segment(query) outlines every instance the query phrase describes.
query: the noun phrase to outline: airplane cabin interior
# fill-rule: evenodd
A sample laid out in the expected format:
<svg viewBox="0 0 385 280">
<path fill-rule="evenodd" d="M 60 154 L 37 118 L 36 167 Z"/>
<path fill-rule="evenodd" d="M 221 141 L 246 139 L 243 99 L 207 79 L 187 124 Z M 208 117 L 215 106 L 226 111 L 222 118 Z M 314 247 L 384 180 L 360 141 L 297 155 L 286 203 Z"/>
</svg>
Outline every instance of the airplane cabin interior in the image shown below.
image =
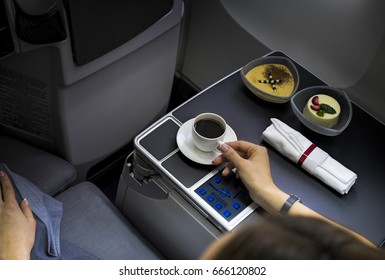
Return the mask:
<svg viewBox="0 0 385 280">
<path fill-rule="evenodd" d="M 10 173 L 24 178 L 41 192 L 61 202 L 64 210 L 59 232 L 62 237 L 98 259 L 198 259 L 209 245 L 228 231 L 236 231 L 245 225 L 258 222 L 265 213 L 249 196 L 235 176 L 228 178 L 220 175 L 225 165 L 215 166 L 211 162 L 219 153 L 197 151 L 190 139 L 192 122 L 197 115 L 209 112 L 220 115 L 228 123 L 223 141 L 243 140 L 267 146 L 274 180 L 285 192 L 297 194 L 306 205 L 325 216 L 352 229 L 381 248 L 385 242 L 385 189 L 384 185 L 385 149 L 385 84 L 383 80 L 385 61 L 385 3 L 381 0 L 295 0 L 289 1 L 223 0 L 1 0 L 0 5 L 0 160 Z M 295 86 L 288 99 L 281 99 L 254 92 L 242 70 L 251 63 L 257 63 L 262 59 L 284 61 L 293 72 Z M 300 133 L 334 162 L 329 171 L 320 160 L 315 167 L 295 163 L 269 140 L 265 133 L 268 127 L 281 122 Z M 341 111 L 336 127 L 320 129 L 301 113 L 307 101 L 297 100 L 314 87 L 337 92 Z M 352 173 L 355 178 L 348 188 L 341 191 L 333 181 Z M 333 179 L 324 180 L 326 171 L 332 174 Z M 313 171 L 321 166 L 324 171 Z"/>
</svg>

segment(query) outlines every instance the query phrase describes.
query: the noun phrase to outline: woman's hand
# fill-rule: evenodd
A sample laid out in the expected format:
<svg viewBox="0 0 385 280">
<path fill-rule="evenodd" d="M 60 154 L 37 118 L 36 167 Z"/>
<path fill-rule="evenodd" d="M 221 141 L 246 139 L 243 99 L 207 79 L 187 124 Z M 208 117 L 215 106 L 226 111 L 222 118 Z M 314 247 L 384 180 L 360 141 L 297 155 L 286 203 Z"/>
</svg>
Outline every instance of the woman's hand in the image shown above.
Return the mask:
<svg viewBox="0 0 385 280">
<path fill-rule="evenodd" d="M 243 141 L 238 141 L 221 144 L 218 148 L 222 154 L 213 160 L 213 164 L 218 165 L 229 160 L 229 163 L 223 171 L 224 175 L 228 175 L 232 169 L 236 168 L 236 172 L 244 184 L 248 189 L 251 197 L 257 204 L 271 214 L 277 214 L 286 200 L 288 199 L 289 195 L 278 188 L 275 184 L 272 178 L 270 168 L 270 163 L 266 147 Z M 371 246 L 375 246 L 370 241 L 355 232 L 332 221 L 309 208 L 301 203 L 294 203 L 287 214 L 292 215 L 296 215 L 307 216 L 321 219 L 330 223 L 348 232 L 363 242 Z"/>
<path fill-rule="evenodd" d="M 265 147 L 244 141 L 236 141 L 234 142 L 224 143 L 217 148 L 223 153 L 213 161 L 213 164 L 218 165 L 226 161 L 230 161 L 223 171 L 223 175 L 228 175 L 235 167 L 237 174 L 249 191 L 251 198 L 259 205 L 267 211 L 271 213 L 276 213 L 287 199 L 288 195 L 280 190 L 275 184 L 271 176 L 270 163 L 267 150 Z"/>
<path fill-rule="evenodd" d="M 0 259 L 30 259 L 30 253 L 34 245 L 36 228 L 36 222 L 27 200 L 25 198 L 19 205 L 16 200 L 14 189 L 7 175 L 2 171 L 0 171 L 0 181 L 1 185 L 0 190 Z"/>
</svg>

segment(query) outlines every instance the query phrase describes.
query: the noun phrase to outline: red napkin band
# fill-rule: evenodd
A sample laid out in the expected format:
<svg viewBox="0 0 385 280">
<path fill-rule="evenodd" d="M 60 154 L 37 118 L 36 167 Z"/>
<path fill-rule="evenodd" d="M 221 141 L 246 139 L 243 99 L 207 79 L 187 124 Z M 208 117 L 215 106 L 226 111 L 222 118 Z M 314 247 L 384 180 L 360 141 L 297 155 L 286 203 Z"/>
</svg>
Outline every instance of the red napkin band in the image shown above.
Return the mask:
<svg viewBox="0 0 385 280">
<path fill-rule="evenodd" d="M 316 147 L 316 146 L 313 142 L 305 151 L 301 156 L 298 161 L 297 164 L 301 166 L 304 162 L 308 156 Z"/>
</svg>

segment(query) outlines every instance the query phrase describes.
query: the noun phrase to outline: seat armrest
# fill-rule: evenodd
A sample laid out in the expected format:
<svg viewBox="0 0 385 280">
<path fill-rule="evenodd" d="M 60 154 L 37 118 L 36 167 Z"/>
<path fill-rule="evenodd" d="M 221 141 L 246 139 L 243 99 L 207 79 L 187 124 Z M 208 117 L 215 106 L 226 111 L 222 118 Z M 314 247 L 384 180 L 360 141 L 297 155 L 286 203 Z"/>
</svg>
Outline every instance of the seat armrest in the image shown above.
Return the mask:
<svg viewBox="0 0 385 280">
<path fill-rule="evenodd" d="M 8 136 L 0 135 L 0 162 L 4 162 L 8 167 L 16 173 L 24 177 L 36 185 L 44 192 L 50 195 L 54 195 L 69 187 L 76 178 L 76 170 L 70 163 L 59 157 L 42 150 L 19 140 Z"/>
<path fill-rule="evenodd" d="M 91 182 L 83 182 L 66 190 L 55 198 L 63 203 L 63 216 L 61 226 L 61 238 L 67 240 L 100 259 L 108 260 L 115 259 L 122 259 L 126 260 L 131 259 L 162 259 L 162 257 L 141 235 L 118 210 L 114 204 Z"/>
</svg>

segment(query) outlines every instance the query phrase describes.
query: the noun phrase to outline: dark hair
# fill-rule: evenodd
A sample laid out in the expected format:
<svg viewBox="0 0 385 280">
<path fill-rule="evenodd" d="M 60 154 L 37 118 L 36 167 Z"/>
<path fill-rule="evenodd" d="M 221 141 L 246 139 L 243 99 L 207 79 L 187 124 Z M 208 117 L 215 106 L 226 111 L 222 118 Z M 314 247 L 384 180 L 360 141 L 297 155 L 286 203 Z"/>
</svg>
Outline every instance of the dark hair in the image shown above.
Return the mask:
<svg viewBox="0 0 385 280">
<path fill-rule="evenodd" d="M 379 259 L 385 259 L 385 252 L 378 248 L 372 248 L 360 241 L 349 233 L 326 222 L 319 219 L 299 216 L 267 216 L 260 222 L 246 226 L 238 231 L 233 233 L 233 235 L 213 257 L 213 259 L 256 259 L 279 260 L 317 260 L 322 259 L 326 260 Z"/>
</svg>

